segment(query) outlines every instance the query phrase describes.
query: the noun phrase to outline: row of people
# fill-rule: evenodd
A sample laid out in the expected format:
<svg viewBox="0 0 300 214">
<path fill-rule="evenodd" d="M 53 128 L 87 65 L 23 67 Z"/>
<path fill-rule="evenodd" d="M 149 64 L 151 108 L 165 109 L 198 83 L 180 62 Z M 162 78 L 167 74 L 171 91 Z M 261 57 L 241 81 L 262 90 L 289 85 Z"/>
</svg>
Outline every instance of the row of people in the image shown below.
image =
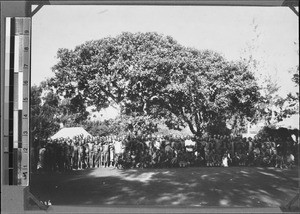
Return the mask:
<svg viewBox="0 0 300 214">
<path fill-rule="evenodd" d="M 141 167 L 172 167 L 177 166 L 181 167 L 190 165 L 195 166 L 269 166 L 284 167 L 285 163 L 295 161 L 295 157 L 298 144 L 294 142 L 291 138 L 285 139 L 262 139 L 254 138 L 256 139 L 238 137 L 222 136 L 216 135 L 203 138 L 194 138 L 190 136 L 165 136 L 161 135 L 151 136 L 138 136 L 130 134 L 125 136 L 88 137 L 78 136 L 73 139 L 65 138 L 67 139 L 50 140 L 39 149 L 38 169 L 49 171 L 66 171 L 76 169 L 80 169 L 100 167 L 116 167 L 120 168 Z"/>
</svg>

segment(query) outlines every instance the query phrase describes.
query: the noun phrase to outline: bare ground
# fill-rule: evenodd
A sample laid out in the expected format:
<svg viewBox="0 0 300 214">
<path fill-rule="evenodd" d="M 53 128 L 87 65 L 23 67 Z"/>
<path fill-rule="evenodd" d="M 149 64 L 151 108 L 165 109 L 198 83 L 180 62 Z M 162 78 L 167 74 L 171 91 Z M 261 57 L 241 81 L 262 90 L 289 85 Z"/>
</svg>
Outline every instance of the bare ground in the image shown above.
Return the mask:
<svg viewBox="0 0 300 214">
<path fill-rule="evenodd" d="M 299 179 L 298 168 L 290 169 L 260 168 L 262 167 L 190 167 L 188 168 L 152 169 L 136 169 L 120 170 L 109 168 L 104 168 L 90 169 L 65 173 L 57 173 L 33 175 L 31 177 L 30 191 L 39 199 L 43 201 L 50 200 L 53 205 L 99 205 L 103 206 L 110 205 L 141 205 L 146 206 L 203 207 L 279 207 L 285 205 L 295 197 L 299 190 Z"/>
</svg>

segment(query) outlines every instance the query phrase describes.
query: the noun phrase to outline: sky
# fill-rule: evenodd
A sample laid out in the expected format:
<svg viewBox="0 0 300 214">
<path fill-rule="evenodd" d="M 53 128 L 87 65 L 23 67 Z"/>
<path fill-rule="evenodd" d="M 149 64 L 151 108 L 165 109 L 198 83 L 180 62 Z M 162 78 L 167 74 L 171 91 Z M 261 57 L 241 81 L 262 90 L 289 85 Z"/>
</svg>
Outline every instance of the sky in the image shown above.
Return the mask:
<svg viewBox="0 0 300 214">
<path fill-rule="evenodd" d="M 281 96 L 298 90 L 291 81 L 292 74 L 288 72 L 299 65 L 299 36 L 298 17 L 287 7 L 264 7 L 194 6 L 101 6 L 45 6 L 33 16 L 32 41 L 32 85 L 39 83 L 49 77 L 53 76 L 51 68 L 57 62 L 56 55 L 58 48 L 64 48 L 73 49 L 78 45 L 90 40 L 95 40 L 110 36 L 114 37 L 124 32 L 157 32 L 161 34 L 171 36 L 182 45 L 199 49 L 208 49 L 219 52 L 228 60 L 237 60 L 243 56 L 243 50 L 247 49 L 250 45 L 253 49 L 252 53 L 255 60 L 259 61 L 260 71 L 264 76 L 268 75 L 279 84 Z"/>
</svg>

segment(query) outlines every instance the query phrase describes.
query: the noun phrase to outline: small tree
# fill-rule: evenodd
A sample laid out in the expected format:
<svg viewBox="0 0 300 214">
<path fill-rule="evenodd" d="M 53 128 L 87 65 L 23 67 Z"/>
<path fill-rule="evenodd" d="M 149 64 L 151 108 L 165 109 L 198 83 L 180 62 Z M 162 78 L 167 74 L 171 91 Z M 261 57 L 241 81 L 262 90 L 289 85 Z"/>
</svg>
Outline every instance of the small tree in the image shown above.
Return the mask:
<svg viewBox="0 0 300 214">
<path fill-rule="evenodd" d="M 33 136 L 33 140 L 34 146 L 38 146 L 38 144 L 44 141 L 56 132 L 58 131 L 59 127 L 59 123 L 57 119 L 58 99 L 54 94 L 48 93 L 42 100 L 42 93 L 43 91 L 41 86 L 33 86 L 31 89 L 31 121 L 30 119 L 31 135 Z"/>
</svg>

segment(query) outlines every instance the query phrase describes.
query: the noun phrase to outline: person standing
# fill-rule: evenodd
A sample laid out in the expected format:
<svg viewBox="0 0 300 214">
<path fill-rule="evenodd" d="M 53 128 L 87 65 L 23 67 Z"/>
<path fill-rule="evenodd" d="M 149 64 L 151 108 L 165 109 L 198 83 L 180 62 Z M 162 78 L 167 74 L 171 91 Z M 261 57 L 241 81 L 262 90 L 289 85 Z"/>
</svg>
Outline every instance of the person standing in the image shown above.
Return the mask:
<svg viewBox="0 0 300 214">
<path fill-rule="evenodd" d="M 103 145 L 103 163 L 104 167 L 108 167 L 108 163 L 109 149 L 109 145 L 108 138 L 107 136 Z"/>
<path fill-rule="evenodd" d="M 60 139 L 57 145 L 58 153 L 57 152 L 58 156 L 57 155 L 58 162 L 58 170 L 59 172 L 63 172 L 64 170 L 64 151 L 63 146 L 64 140 L 62 139 Z"/>
<path fill-rule="evenodd" d="M 185 160 L 191 164 L 193 164 L 195 158 L 194 157 L 194 152 L 196 144 L 197 143 L 193 140 L 192 140 L 191 136 L 187 136 L 186 140 L 184 142 L 187 160 Z"/>
<path fill-rule="evenodd" d="M 88 149 L 88 167 L 91 168 L 93 167 L 94 153 L 94 140 L 93 138 L 89 138 L 87 143 Z"/>
<path fill-rule="evenodd" d="M 45 168 L 45 157 L 46 149 L 44 144 L 42 144 L 40 149 L 39 150 L 39 156 L 38 160 L 37 169 L 39 171 L 43 171 Z"/>
<path fill-rule="evenodd" d="M 66 171 L 71 170 L 71 157 L 72 153 L 71 155 L 70 144 L 70 139 L 67 139 L 64 143 L 63 147 L 64 153 L 64 167 Z"/>
<path fill-rule="evenodd" d="M 79 142 L 78 151 L 78 169 L 83 169 L 85 165 L 85 151 L 84 151 L 85 149 L 83 144 L 83 140 L 82 138 Z"/>
<path fill-rule="evenodd" d="M 222 166 L 224 167 L 228 167 L 228 163 L 230 158 L 229 152 L 226 150 L 222 158 Z"/>
<path fill-rule="evenodd" d="M 76 138 L 73 142 L 73 146 L 72 161 L 72 165 L 73 169 L 78 169 L 78 142 Z"/>
<path fill-rule="evenodd" d="M 114 138 L 112 137 L 110 142 L 109 145 L 109 167 L 114 167 L 115 161 L 115 153 L 114 142 Z"/>
<path fill-rule="evenodd" d="M 117 167 L 119 159 L 121 159 L 122 158 L 123 150 L 124 149 L 122 145 L 122 141 L 120 137 L 117 137 L 115 141 L 114 142 L 114 154 L 115 152 L 114 156 L 115 154 L 114 163 L 114 167 Z"/>
</svg>

